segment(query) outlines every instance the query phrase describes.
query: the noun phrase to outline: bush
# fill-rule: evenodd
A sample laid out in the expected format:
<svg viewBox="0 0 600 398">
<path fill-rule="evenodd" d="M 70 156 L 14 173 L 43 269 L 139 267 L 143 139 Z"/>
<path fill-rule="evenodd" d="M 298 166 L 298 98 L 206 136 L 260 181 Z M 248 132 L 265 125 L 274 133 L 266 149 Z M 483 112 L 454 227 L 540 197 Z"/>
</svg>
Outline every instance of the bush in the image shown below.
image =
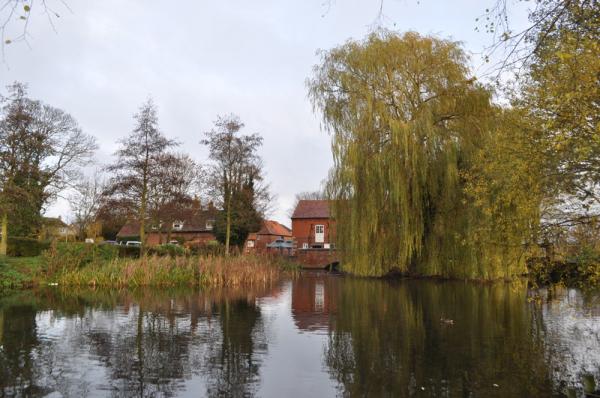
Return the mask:
<svg viewBox="0 0 600 398">
<path fill-rule="evenodd" d="M 84 243 L 80 243 L 54 242 L 49 249 L 44 252 L 44 257 L 47 264 L 49 275 L 59 270 L 65 269 L 70 270 L 77 269 L 93 263 L 104 263 L 115 259 L 119 256 L 119 251 L 117 247 L 112 245 L 99 245 Z"/>
<path fill-rule="evenodd" d="M 39 256 L 42 252 L 50 247 L 50 243 L 47 241 L 40 241 L 34 238 L 20 237 L 13 237 L 9 236 L 8 238 L 7 255 L 13 257 L 32 257 Z"/>
<path fill-rule="evenodd" d="M 167 256 L 173 257 L 182 256 L 186 255 L 186 249 L 182 246 L 171 244 L 162 244 L 164 245 L 153 246 L 149 248 L 147 252 L 151 255 L 163 256 Z"/>
<path fill-rule="evenodd" d="M 528 265 L 529 273 L 535 282 L 542 285 L 557 283 L 563 283 L 567 285 L 594 286 L 600 284 L 600 253 L 592 247 L 582 246 L 584 247 L 577 247 L 570 255 L 559 261 L 552 261 L 545 257 L 539 257 L 528 259 Z"/>
<path fill-rule="evenodd" d="M 140 247 L 132 246 L 119 245 L 117 246 L 112 246 L 117 248 L 118 252 L 118 256 L 124 258 L 139 258 L 140 256 Z"/>
<path fill-rule="evenodd" d="M 185 245 L 189 250 L 191 255 L 196 255 L 205 256 L 209 255 L 214 256 L 219 256 L 224 254 L 224 245 L 215 240 L 211 241 L 204 243 L 197 243 L 191 244 L 189 243 Z"/>
</svg>

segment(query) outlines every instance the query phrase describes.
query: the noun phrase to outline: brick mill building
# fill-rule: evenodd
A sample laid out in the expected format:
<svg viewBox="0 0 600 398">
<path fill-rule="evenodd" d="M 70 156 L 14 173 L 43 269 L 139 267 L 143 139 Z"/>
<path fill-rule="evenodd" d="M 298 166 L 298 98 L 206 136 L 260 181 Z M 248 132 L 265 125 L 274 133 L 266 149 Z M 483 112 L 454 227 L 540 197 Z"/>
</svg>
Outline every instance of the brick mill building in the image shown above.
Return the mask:
<svg viewBox="0 0 600 398">
<path fill-rule="evenodd" d="M 292 234 L 295 239 L 297 249 L 332 249 L 335 241 L 335 222 L 331 216 L 329 200 L 300 200 L 297 205 L 292 216 Z"/>
</svg>

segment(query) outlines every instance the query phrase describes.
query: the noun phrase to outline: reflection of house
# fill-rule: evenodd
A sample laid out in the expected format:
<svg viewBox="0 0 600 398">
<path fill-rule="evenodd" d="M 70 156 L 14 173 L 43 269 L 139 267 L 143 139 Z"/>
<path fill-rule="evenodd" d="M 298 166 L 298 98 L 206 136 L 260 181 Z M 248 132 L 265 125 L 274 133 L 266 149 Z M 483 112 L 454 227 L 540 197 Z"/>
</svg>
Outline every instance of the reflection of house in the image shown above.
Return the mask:
<svg viewBox="0 0 600 398">
<path fill-rule="evenodd" d="M 40 239 L 45 240 L 50 240 L 54 239 L 61 240 L 75 240 L 77 234 L 76 229 L 62 221 L 60 216 L 56 218 L 50 217 L 44 217 L 42 220 L 42 226 L 40 232 Z"/>
<path fill-rule="evenodd" d="M 244 252 L 265 251 L 267 247 L 267 244 L 274 242 L 277 240 L 291 240 L 292 234 L 291 230 L 285 226 L 275 221 L 267 220 L 263 220 L 261 228 L 258 232 L 249 234 L 249 235 L 244 246 Z"/>
<path fill-rule="evenodd" d="M 196 210 L 193 214 L 171 223 L 160 223 L 160 225 L 155 225 L 147 224 L 146 229 L 147 237 L 146 244 L 150 246 L 168 242 L 173 240 L 182 241 L 189 244 L 197 244 L 201 245 L 216 239 L 213 231 L 217 210 L 213 207 Z M 120 229 L 117 235 L 117 240 L 139 240 L 139 222 L 129 222 Z"/>
<path fill-rule="evenodd" d="M 336 312 L 336 298 L 338 282 L 338 277 L 320 273 L 318 274 L 310 274 L 308 273 L 297 279 L 292 282 L 292 314 L 295 324 L 301 330 L 327 330 L 332 322 L 331 318 Z"/>
<path fill-rule="evenodd" d="M 297 243 L 298 249 L 317 248 L 331 248 L 335 237 L 335 222 L 330 215 L 330 201 L 326 200 L 300 200 L 297 205 L 292 216 L 292 233 Z"/>
</svg>

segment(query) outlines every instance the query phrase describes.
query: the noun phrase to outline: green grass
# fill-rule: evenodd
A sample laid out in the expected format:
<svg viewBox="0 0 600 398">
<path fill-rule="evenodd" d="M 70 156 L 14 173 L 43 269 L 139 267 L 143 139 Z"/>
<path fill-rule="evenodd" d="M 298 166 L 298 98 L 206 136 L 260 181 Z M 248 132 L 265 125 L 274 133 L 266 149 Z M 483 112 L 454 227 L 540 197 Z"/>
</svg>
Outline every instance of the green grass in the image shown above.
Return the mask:
<svg viewBox="0 0 600 398">
<path fill-rule="evenodd" d="M 43 260 L 41 256 L 33 257 L 12 257 L 0 256 L 0 289 L 5 290 L 5 289 L 29 287 L 38 284 L 43 277 L 42 273 L 43 267 Z"/>
</svg>

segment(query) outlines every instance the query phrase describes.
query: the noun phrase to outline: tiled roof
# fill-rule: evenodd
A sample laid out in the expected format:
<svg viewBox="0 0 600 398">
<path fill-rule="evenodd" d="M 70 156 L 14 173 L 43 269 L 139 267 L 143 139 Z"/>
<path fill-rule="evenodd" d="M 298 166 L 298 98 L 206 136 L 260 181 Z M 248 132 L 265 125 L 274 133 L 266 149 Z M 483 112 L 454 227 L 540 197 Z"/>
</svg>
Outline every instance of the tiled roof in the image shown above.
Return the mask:
<svg viewBox="0 0 600 398">
<path fill-rule="evenodd" d="M 133 221 L 134 222 L 129 222 L 122 227 L 119 231 L 117 235 L 119 237 L 130 237 L 139 236 L 139 230 L 140 226 L 139 222 Z"/>
<path fill-rule="evenodd" d="M 260 230 L 257 234 L 260 235 L 269 235 L 286 236 L 291 237 L 292 235 L 291 230 L 276 221 L 268 220 L 264 220 L 262 224 L 262 228 Z"/>
<path fill-rule="evenodd" d="M 330 202 L 327 200 L 300 200 L 297 205 L 291 219 L 311 218 L 330 218 Z"/>
<path fill-rule="evenodd" d="M 256 240 L 257 236 L 256 235 L 258 234 L 254 233 L 250 233 L 247 238 L 247 240 Z"/>
<path fill-rule="evenodd" d="M 193 215 L 178 221 L 182 221 L 183 225 L 181 229 L 171 229 L 172 232 L 205 232 L 212 231 L 214 227 L 214 221 L 216 217 L 216 210 L 202 210 Z M 139 222 L 135 221 L 126 223 L 117 234 L 118 237 L 124 237 L 139 236 Z M 157 232 L 157 230 L 152 228 L 151 224 L 147 224 L 146 229 L 148 233 L 153 232 Z M 207 222 L 212 220 L 213 228 L 207 228 Z M 161 229 L 164 233 L 168 231 L 167 225 L 163 225 Z"/>
<path fill-rule="evenodd" d="M 42 221 L 45 226 L 52 227 L 67 227 L 68 225 L 64 222 L 63 222 L 61 218 L 47 217 L 43 217 Z"/>
</svg>

